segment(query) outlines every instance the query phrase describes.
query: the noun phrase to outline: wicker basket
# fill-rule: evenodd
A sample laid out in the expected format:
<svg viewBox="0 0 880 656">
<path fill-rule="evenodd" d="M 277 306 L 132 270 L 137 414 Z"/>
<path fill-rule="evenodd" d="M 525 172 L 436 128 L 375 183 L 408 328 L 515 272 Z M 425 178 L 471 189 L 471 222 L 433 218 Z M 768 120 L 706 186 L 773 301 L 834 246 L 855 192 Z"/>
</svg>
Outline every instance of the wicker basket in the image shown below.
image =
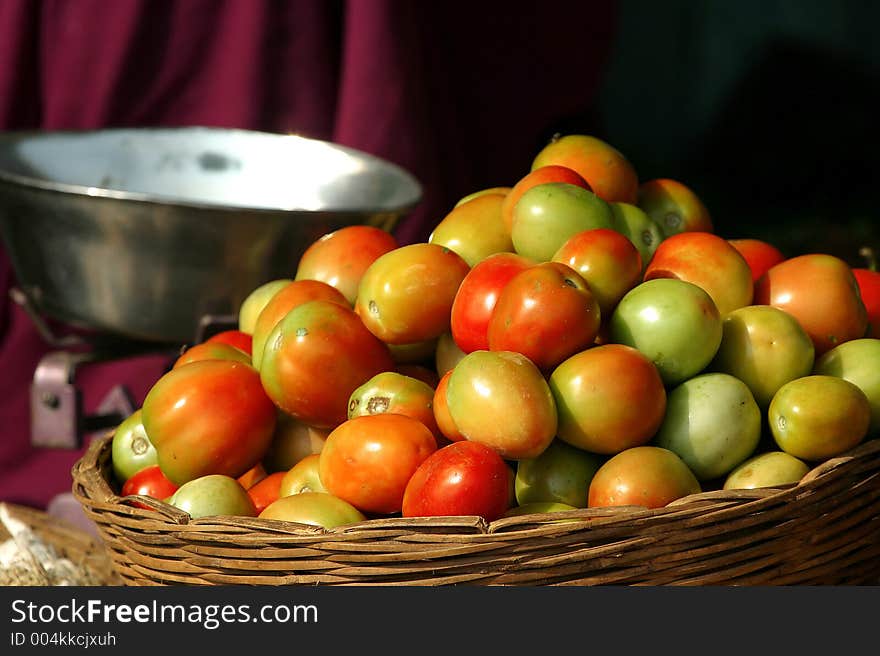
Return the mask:
<svg viewBox="0 0 880 656">
<path fill-rule="evenodd" d="M 274 585 L 608 585 L 851 585 L 880 583 L 880 438 L 867 441 L 849 453 L 815 467 L 799 484 L 788 488 L 706 492 L 690 496 L 661 509 L 634 508 L 590 509 L 504 518 L 490 523 L 476 517 L 375 519 L 331 530 L 280 521 L 237 517 L 213 517 L 194 520 L 174 507 L 139 496 L 123 500 L 109 486 L 111 438 L 98 438 L 73 468 L 73 493 L 97 525 L 119 574 L 128 585 L 219 584 Z M 151 511 L 132 505 L 133 498 L 151 506 Z"/>
</svg>

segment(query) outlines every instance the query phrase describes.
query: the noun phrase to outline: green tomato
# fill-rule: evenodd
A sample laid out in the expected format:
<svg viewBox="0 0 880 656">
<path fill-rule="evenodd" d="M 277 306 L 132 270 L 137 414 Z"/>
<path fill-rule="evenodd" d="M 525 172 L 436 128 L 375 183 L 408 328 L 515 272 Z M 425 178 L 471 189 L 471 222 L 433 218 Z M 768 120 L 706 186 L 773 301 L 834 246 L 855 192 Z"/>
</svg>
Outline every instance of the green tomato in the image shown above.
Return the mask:
<svg viewBox="0 0 880 656">
<path fill-rule="evenodd" d="M 761 412 L 747 385 L 734 376 L 722 373 L 705 373 L 684 381 L 668 393 L 666 414 L 654 441 L 655 445 L 671 450 L 681 458 L 702 482 L 725 475 L 751 455 L 758 446 L 761 435 Z"/>
<path fill-rule="evenodd" d="M 760 408 L 766 411 L 773 396 L 782 385 L 794 379 L 811 374 L 814 363 L 814 346 L 812 340 L 794 316 L 777 307 L 766 305 L 751 305 L 736 309 L 724 316 L 722 325 L 723 333 L 721 343 L 711 366 L 712 370 L 736 376 L 748 386 Z"/>
<path fill-rule="evenodd" d="M 255 505 L 245 489 L 235 478 L 220 474 L 210 474 L 189 481 L 180 486 L 169 499 L 169 504 L 189 513 L 192 518 L 223 515 L 232 516 L 257 516 Z"/>
<path fill-rule="evenodd" d="M 118 425 L 113 434 L 111 446 L 111 459 L 114 476 L 119 483 L 123 483 L 136 473 L 145 467 L 158 464 L 158 458 L 156 450 L 146 433 L 143 425 L 141 409 L 137 409 Z"/>
<path fill-rule="evenodd" d="M 868 432 L 870 436 L 880 435 L 880 338 L 861 338 L 842 343 L 823 354 L 815 364 L 814 373 L 840 377 L 858 386 L 867 397 L 871 408 L 871 419 Z"/>
<path fill-rule="evenodd" d="M 609 322 L 610 341 L 634 347 L 650 358 L 657 368 L 666 386 L 674 386 L 701 372 L 714 358 L 722 339 L 722 320 L 716 305 L 708 293 L 695 284 L 673 278 L 657 278 L 640 283 L 624 295 L 613 312 Z"/>
<path fill-rule="evenodd" d="M 501 517 L 509 517 L 518 516 L 536 513 L 549 513 L 576 510 L 584 506 L 574 506 L 558 502 L 531 502 L 524 504 L 514 506 L 505 512 Z"/>
<path fill-rule="evenodd" d="M 622 202 L 612 202 L 610 205 L 614 219 L 616 229 L 627 237 L 640 253 L 642 260 L 642 269 L 646 268 L 658 246 L 664 238 L 663 234 L 658 224 L 650 218 L 646 212 L 636 205 Z"/>
<path fill-rule="evenodd" d="M 769 487 L 778 487 L 797 483 L 808 473 L 809 467 L 805 462 L 796 457 L 782 451 L 770 451 L 752 456 L 736 467 L 729 473 L 724 482 L 723 489 L 727 490 L 736 489 L 751 489 Z"/>
<path fill-rule="evenodd" d="M 842 378 L 817 374 L 796 379 L 782 386 L 771 401 L 768 413 L 768 420 L 773 437 L 780 449 L 805 461 L 819 461 L 836 456 L 858 445 L 866 436 L 871 418 L 871 408 L 867 397 L 858 386 Z"/>
<path fill-rule="evenodd" d="M 598 228 L 615 228 L 613 215 L 609 204 L 594 193 L 582 187 L 568 183 L 553 182 L 535 185 L 523 193 L 514 206 L 511 238 L 516 253 L 540 262 L 550 261 L 562 245 L 572 236 L 583 231 Z"/>
<path fill-rule="evenodd" d="M 582 450 L 557 439 L 550 444 L 546 450 L 535 458 L 520 460 L 517 465 L 514 483 L 516 500 L 520 506 L 539 502 L 553 502 L 581 508 L 586 507 L 589 485 L 595 473 L 604 460 L 601 456 Z"/>
<path fill-rule="evenodd" d="M 262 519 L 272 519 L 314 525 L 329 529 L 338 526 L 353 524 L 367 519 L 363 513 L 350 503 L 340 498 L 325 492 L 313 492 L 309 491 L 279 498 L 266 507 L 258 516 Z"/>
</svg>

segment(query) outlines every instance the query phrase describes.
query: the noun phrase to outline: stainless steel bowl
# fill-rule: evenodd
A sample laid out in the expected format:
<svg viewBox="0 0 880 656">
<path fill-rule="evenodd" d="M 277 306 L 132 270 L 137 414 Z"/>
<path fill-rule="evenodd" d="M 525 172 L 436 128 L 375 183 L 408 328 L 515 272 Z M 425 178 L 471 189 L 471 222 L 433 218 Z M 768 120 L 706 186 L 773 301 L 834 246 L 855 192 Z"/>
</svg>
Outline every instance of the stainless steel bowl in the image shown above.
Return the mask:
<svg viewBox="0 0 880 656">
<path fill-rule="evenodd" d="M 0 134 L 0 229 L 21 290 L 33 308 L 45 316 L 92 331 L 145 342 L 179 343 L 191 340 L 204 316 L 235 315 L 243 299 L 259 285 L 274 278 L 293 277 L 304 249 L 323 234 L 351 224 L 371 224 L 390 231 L 420 201 L 422 190 L 414 176 L 387 161 L 337 144 L 290 135 L 220 128 L 186 127 L 53 132 L 15 132 Z"/>
</svg>

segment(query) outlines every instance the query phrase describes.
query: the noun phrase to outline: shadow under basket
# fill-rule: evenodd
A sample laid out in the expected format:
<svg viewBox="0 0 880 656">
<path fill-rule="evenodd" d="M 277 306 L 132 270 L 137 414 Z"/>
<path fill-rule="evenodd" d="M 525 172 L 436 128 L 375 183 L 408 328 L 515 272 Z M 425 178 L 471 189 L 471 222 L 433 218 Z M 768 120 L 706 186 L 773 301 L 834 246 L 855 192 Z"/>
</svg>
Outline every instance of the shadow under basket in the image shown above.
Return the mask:
<svg viewBox="0 0 880 656">
<path fill-rule="evenodd" d="M 880 438 L 867 441 L 852 451 L 816 466 L 796 485 L 783 488 L 706 492 L 689 496 L 658 510 L 633 507 L 576 510 L 509 517 L 489 523 L 478 517 L 382 518 L 330 530 L 301 524 L 245 517 L 194 518 L 170 505 L 143 497 L 120 497 L 110 486 L 111 435 L 96 439 L 73 468 L 73 493 L 98 528 L 117 571 L 126 585 L 521 585 L 877 585 L 880 581 Z M 149 505 L 151 509 L 135 507 L 134 500 Z"/>
</svg>

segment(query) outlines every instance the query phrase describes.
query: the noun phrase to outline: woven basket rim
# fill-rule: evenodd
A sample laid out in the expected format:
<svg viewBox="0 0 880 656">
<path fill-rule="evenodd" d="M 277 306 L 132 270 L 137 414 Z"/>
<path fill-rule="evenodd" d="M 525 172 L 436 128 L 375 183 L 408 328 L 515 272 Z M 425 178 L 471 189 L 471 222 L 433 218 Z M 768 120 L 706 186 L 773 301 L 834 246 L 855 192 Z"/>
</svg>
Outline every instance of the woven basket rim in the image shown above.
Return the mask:
<svg viewBox="0 0 880 656">
<path fill-rule="evenodd" d="M 240 527 L 249 531 L 300 535 L 314 537 L 356 533 L 364 530 L 403 529 L 417 532 L 438 530 L 491 534 L 533 530 L 541 524 L 562 522 L 599 528 L 606 522 L 631 522 L 648 521 L 652 518 L 690 513 L 707 514 L 735 507 L 739 513 L 753 505 L 755 513 L 767 505 L 783 503 L 798 496 L 805 490 L 819 487 L 843 467 L 880 453 L 880 436 L 868 439 L 849 451 L 815 465 L 795 484 L 785 486 L 745 489 L 703 491 L 680 498 L 663 507 L 650 509 L 640 506 L 602 507 L 516 515 L 489 521 L 477 516 L 407 517 L 394 516 L 368 519 L 355 523 L 329 528 L 281 520 L 252 517 L 221 515 L 197 518 L 163 501 L 139 495 L 121 496 L 112 489 L 104 474 L 112 440 L 111 432 L 93 439 L 84 454 L 72 467 L 73 495 L 87 509 L 107 511 L 136 520 L 140 518 L 174 526 L 181 529 L 214 526 Z M 150 509 L 136 507 L 138 502 Z"/>
</svg>

